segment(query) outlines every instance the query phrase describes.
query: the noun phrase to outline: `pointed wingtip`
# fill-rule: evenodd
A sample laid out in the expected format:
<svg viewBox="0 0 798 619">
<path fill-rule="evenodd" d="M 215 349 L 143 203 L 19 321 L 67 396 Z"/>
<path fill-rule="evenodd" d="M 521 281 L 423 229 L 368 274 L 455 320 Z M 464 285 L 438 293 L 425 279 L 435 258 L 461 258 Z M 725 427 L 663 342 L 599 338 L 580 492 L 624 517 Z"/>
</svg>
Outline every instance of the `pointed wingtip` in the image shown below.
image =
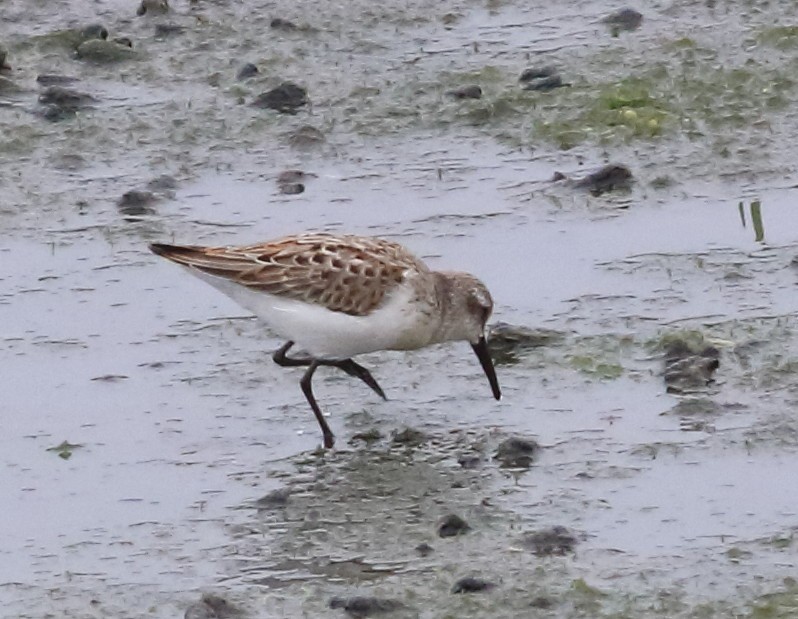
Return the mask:
<svg viewBox="0 0 798 619">
<path fill-rule="evenodd" d="M 167 256 L 172 246 L 166 244 L 158 243 L 152 243 L 148 245 L 148 246 L 151 251 L 157 255 L 162 256 Z"/>
</svg>

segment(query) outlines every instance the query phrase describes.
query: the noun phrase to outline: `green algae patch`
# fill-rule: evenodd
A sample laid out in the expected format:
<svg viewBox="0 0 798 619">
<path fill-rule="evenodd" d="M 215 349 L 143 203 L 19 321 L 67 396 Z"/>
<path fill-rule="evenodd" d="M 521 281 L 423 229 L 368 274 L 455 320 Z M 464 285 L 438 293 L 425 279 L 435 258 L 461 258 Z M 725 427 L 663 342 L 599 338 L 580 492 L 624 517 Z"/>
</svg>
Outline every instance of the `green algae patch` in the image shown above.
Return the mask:
<svg viewBox="0 0 798 619">
<path fill-rule="evenodd" d="M 598 90 L 574 89 L 571 95 L 577 105 L 559 107 L 551 114 L 546 115 L 534 124 L 534 134 L 553 142 L 563 149 L 567 150 L 590 138 L 599 142 L 626 141 L 637 138 L 647 139 L 659 137 L 672 114 L 661 94 L 657 92 L 655 80 L 644 78 L 627 78 L 616 83 L 600 86 Z"/>
<path fill-rule="evenodd" d="M 73 444 L 65 440 L 60 444 L 53 447 L 47 448 L 47 451 L 55 453 L 59 457 L 65 460 L 70 459 L 75 449 L 83 448 L 83 444 Z"/>
<path fill-rule="evenodd" d="M 748 616 L 752 619 L 792 619 L 798 615 L 798 587 L 793 579 L 789 577 L 785 579 L 785 590 L 762 595 L 754 604 Z"/>
<path fill-rule="evenodd" d="M 589 355 L 573 355 L 569 360 L 572 367 L 584 373 L 604 379 L 614 379 L 620 377 L 623 373 L 623 367 L 619 364 L 603 362 Z"/>
<path fill-rule="evenodd" d="M 781 49 L 793 49 L 798 47 L 798 25 L 791 25 L 787 26 L 778 26 L 764 29 L 759 32 L 756 37 L 756 42 L 760 44 L 771 46 Z"/>
</svg>

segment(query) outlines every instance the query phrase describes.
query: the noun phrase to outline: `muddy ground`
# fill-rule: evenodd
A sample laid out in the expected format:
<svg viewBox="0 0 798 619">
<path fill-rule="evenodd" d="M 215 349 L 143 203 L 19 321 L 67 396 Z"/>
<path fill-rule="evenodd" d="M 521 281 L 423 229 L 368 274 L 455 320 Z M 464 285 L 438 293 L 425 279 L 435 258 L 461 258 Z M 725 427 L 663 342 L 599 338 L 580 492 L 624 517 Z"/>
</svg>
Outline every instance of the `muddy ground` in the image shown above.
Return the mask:
<svg viewBox="0 0 798 619">
<path fill-rule="evenodd" d="M 358 615 L 356 596 L 377 597 L 369 610 L 387 617 L 794 617 L 798 611 L 795 563 L 798 342 L 795 319 L 798 246 L 797 179 L 798 7 L 788 2 L 722 1 L 639 2 L 642 24 L 631 30 L 601 20 L 621 6 L 597 2 L 242 2 L 174 0 L 169 12 L 137 14 L 135 1 L 5 1 L 0 6 L 0 38 L 10 68 L 0 73 L 0 359 L 4 397 L 0 401 L 0 596 L 2 617 L 176 617 L 211 593 L 230 602 L 191 609 L 206 616 L 306 617 Z M 496 301 L 493 329 L 504 399 L 496 404 L 468 346 L 452 344 L 416 352 L 367 355 L 362 360 L 387 390 L 387 403 L 347 376 L 320 370 L 315 391 L 340 439 L 336 451 L 321 453 L 319 431 L 298 387 L 300 371 L 277 368 L 268 356 L 281 342 L 225 297 L 146 251 L 151 240 L 216 244 L 253 242 L 308 228 L 374 234 L 399 240 L 437 267 L 470 270 L 487 282 Z M 676 340 L 718 351 L 720 366 L 711 377 L 665 386 L 665 350 Z M 609 162 L 627 165 L 635 177 L 631 188 L 594 195 L 572 181 Z M 309 103 L 290 114 L 250 106 L 256 96 L 288 80 L 307 88 Z M 532 465 L 505 468 L 493 455 L 513 435 L 539 442 Z M 524 91 L 518 79 L 524 68 L 554 66 L 566 87 Z M 48 103 L 39 75 L 70 77 L 76 100 Z M 282 194 L 276 176 L 288 168 L 312 172 L 300 194 Z M 440 538 L 438 526 L 454 513 L 471 527 L 461 535 Z M 105 43 L 75 50 L 95 22 L 109 31 Z M 448 91 L 480 85 L 481 99 L 455 98 Z M 471 576 L 493 586 L 472 593 L 458 579 Z M 260 70 L 249 78 L 236 77 L 247 61 Z"/>
</svg>

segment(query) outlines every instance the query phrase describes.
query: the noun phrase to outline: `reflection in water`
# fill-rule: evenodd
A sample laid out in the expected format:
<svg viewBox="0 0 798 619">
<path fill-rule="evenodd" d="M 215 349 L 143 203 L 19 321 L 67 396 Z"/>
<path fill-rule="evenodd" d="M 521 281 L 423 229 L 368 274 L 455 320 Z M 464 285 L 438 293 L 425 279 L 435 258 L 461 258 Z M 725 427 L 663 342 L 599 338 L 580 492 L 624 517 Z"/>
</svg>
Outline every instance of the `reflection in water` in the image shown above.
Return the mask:
<svg viewBox="0 0 798 619">
<path fill-rule="evenodd" d="M 764 242 L 764 227 L 761 212 L 761 200 L 755 200 L 750 203 L 750 207 L 751 219 L 755 234 L 755 242 Z M 746 221 L 744 204 L 741 200 L 738 205 L 738 206 L 743 227 L 746 227 Z"/>
</svg>

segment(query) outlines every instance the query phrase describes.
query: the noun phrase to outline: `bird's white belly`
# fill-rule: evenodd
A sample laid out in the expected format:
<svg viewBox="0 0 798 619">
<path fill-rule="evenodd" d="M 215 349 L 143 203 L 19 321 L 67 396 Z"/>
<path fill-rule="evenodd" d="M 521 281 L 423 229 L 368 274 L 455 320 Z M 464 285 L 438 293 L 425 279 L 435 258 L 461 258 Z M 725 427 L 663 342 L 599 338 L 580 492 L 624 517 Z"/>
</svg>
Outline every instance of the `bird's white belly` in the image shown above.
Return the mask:
<svg viewBox="0 0 798 619">
<path fill-rule="evenodd" d="M 294 342 L 315 357 L 341 359 L 379 350 L 420 348 L 431 342 L 434 326 L 426 314 L 422 313 L 412 302 L 413 292 L 409 287 L 401 286 L 394 290 L 383 305 L 367 316 L 355 316 L 328 310 L 322 306 L 254 290 L 222 278 L 189 269 L 194 274 L 209 283 L 263 320 L 277 335 Z"/>
</svg>

